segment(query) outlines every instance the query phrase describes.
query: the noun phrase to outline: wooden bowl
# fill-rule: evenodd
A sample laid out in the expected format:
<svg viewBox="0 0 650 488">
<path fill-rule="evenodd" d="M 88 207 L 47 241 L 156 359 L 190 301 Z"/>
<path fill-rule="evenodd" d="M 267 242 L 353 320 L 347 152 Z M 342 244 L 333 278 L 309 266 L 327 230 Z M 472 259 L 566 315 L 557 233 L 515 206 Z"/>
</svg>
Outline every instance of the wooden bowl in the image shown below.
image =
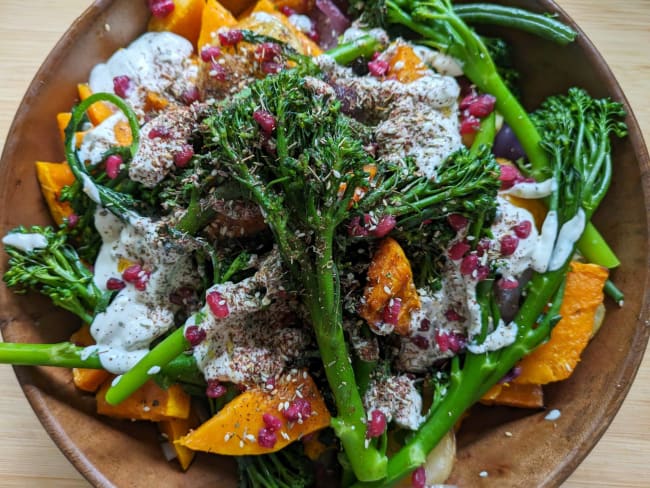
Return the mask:
<svg viewBox="0 0 650 488">
<path fill-rule="evenodd" d="M 615 175 L 611 190 L 594 221 L 621 258 L 622 264 L 612 275 L 626 296 L 625 307 L 619 310 L 609 302 L 606 322 L 583 356 L 582 361 L 571 379 L 545 388 L 547 407 L 561 410 L 561 417 L 553 423 L 544 419 L 545 413 L 499 408 L 475 408 L 459 434 L 458 461 L 451 480 L 461 486 L 558 486 L 576 467 L 601 437 L 619 408 L 633 380 L 648 340 L 648 179 L 648 156 L 637 124 L 628 107 L 629 137 L 614 146 Z M 75 22 L 50 54 L 30 86 L 13 122 L 0 163 L 1 174 L 8 175 L 0 183 L 0 224 L 2 233 L 20 224 L 48 224 L 50 219 L 38 188 L 33 165 L 34 160 L 56 161 L 63 160 L 62 144 L 52 122 L 58 112 L 67 111 L 76 100 L 76 83 L 86 81 L 91 67 L 143 32 L 148 17 L 145 2 L 128 0 L 98 0 Z M 112 420 L 95 415 L 94 397 L 77 391 L 72 383 L 70 372 L 64 369 L 18 367 L 15 372 L 27 397 L 49 434 L 76 468 L 95 486 L 236 486 L 234 462 L 222 457 L 199 455 L 189 472 L 183 473 L 162 457 L 153 425 Z M 524 102 L 533 108 L 545 97 L 575 85 L 585 87 L 594 96 L 609 96 L 626 103 L 624 95 L 607 65 L 584 34 L 568 47 L 560 48 L 523 34 L 503 30 L 498 34 L 515 42 L 517 65 L 523 75 Z M 2 286 L 0 290 L 0 319 L 4 340 L 15 342 L 54 342 L 66 340 L 79 323 L 37 295 L 18 297 Z M 551 0 L 519 0 L 511 3 L 534 10 L 558 12 L 560 19 L 577 27 Z M 477 476 L 482 470 L 490 473 L 486 479 Z"/>
</svg>

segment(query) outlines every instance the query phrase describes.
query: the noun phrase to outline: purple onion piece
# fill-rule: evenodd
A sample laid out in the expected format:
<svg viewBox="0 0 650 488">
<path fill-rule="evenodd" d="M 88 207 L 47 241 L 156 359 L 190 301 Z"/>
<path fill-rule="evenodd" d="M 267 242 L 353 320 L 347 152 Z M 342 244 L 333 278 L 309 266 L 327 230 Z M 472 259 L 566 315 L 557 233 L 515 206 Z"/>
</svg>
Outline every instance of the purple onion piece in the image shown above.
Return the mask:
<svg viewBox="0 0 650 488">
<path fill-rule="evenodd" d="M 331 0 L 316 0 L 316 6 L 309 15 L 315 25 L 320 39 L 319 44 L 324 49 L 330 49 L 337 46 L 338 42 L 338 38 L 350 25 L 350 21 L 336 4 Z"/>
<path fill-rule="evenodd" d="M 511 161 L 516 161 L 522 158 L 526 158 L 526 155 L 519 141 L 509 125 L 504 123 L 501 129 L 496 136 L 493 147 L 493 154 L 497 157 L 505 158 Z"/>
<path fill-rule="evenodd" d="M 526 269 L 518 279 L 518 285 L 516 288 L 506 289 L 500 287 L 495 284 L 493 288 L 501 316 L 505 323 L 511 322 L 515 317 L 520 308 L 519 305 L 522 291 L 525 286 L 532 277 L 532 270 Z"/>
</svg>

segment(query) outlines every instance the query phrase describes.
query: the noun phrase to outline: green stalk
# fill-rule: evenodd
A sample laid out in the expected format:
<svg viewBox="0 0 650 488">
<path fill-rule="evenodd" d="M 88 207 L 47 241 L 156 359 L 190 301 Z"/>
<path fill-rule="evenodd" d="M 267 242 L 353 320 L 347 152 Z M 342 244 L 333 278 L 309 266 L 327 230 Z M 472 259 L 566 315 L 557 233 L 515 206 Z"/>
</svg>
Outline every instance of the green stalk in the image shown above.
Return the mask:
<svg viewBox="0 0 650 488">
<path fill-rule="evenodd" d="M 328 381 L 336 402 L 337 414 L 332 420 L 332 426 L 344 449 L 349 454 L 348 459 L 357 478 L 363 481 L 371 481 L 383 478 L 386 474 L 387 458 L 376 449 L 371 447 L 366 447 L 366 412 L 355 379 L 355 374 L 349 360 L 350 356 L 344 336 L 342 324 L 342 311 L 339 296 L 339 285 L 332 255 L 333 239 L 333 231 L 331 230 L 321 236 L 320 254 L 316 264 L 315 277 L 304 277 L 314 283 L 308 288 L 316 292 L 308 297 L 308 304 L 315 334 Z"/>
<path fill-rule="evenodd" d="M 169 363 L 179 356 L 190 347 L 189 342 L 185 339 L 183 326 L 171 334 L 152 349 L 132 368 L 121 376 L 120 381 L 110 387 L 106 394 L 106 401 L 112 405 L 116 405 L 127 399 L 130 395 L 143 385 L 150 377 L 156 374 Z"/>
<path fill-rule="evenodd" d="M 369 58 L 376 52 L 382 50 L 382 45 L 374 36 L 366 35 L 352 42 L 340 45 L 327 51 L 326 54 L 332 57 L 339 64 L 346 65 L 360 57 Z"/>
<path fill-rule="evenodd" d="M 84 354 L 86 347 L 80 347 L 68 342 L 55 344 L 35 344 L 13 343 L 0 343 L 0 363 L 25 366 L 34 366 L 41 365 L 72 368 L 103 369 L 96 351 L 86 357 Z"/>
</svg>

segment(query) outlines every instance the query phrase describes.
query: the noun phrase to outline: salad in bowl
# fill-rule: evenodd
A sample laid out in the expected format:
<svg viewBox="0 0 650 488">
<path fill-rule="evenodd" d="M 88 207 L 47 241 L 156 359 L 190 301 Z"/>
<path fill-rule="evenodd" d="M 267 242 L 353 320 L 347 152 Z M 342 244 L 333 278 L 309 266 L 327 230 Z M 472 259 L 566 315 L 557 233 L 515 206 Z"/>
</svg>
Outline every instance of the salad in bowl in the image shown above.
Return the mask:
<svg viewBox="0 0 650 488">
<path fill-rule="evenodd" d="M 618 261 L 590 220 L 608 188 L 612 175 L 611 140 L 626 137 L 622 104 L 575 87 L 549 98 L 528 114 L 516 97 L 516 79 L 503 40 L 478 35 L 468 24 L 508 25 L 565 45 L 575 40 L 574 30 L 549 17 L 494 5 L 453 5 L 448 2 L 371 2 L 348 13 L 332 2 L 259 2 L 249 6 L 197 1 L 152 1 L 148 32 L 96 65 L 78 86 L 79 103 L 57 116 L 66 162 L 37 162 L 35 171 L 56 225 L 25 225 L 9 231 L 3 240 L 9 259 L 4 281 L 17 291 L 40 291 L 84 323 L 67 342 L 55 344 L 2 344 L 0 360 L 8 363 L 70 367 L 78 388 L 95 395 L 98 415 L 155 422 L 164 438 L 163 451 L 187 469 L 197 451 L 234 458 L 242 486 L 308 486 L 327 478 L 341 484 L 387 486 L 406 479 L 413 487 L 444 483 L 451 473 L 455 452 L 454 432 L 475 402 L 533 408 L 544 407 L 542 385 L 569 378 L 602 320 L 604 288 L 622 305 L 622 296 L 607 274 Z"/>
</svg>

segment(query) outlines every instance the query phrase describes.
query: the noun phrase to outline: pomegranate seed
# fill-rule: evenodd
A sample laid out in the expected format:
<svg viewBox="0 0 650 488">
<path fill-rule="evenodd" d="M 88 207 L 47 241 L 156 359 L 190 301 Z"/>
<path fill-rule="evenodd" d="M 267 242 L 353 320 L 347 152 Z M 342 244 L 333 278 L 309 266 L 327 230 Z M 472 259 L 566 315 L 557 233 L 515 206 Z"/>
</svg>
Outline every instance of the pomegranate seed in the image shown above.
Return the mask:
<svg viewBox="0 0 650 488">
<path fill-rule="evenodd" d="M 452 332 L 448 336 L 447 342 L 449 350 L 455 353 L 459 352 L 462 348 L 464 348 L 466 344 L 466 340 L 464 336 L 460 334 Z"/>
<path fill-rule="evenodd" d="M 411 484 L 413 488 L 426 488 L 426 472 L 424 467 L 420 466 L 417 469 L 413 471 L 411 478 Z"/>
<path fill-rule="evenodd" d="M 424 319 L 421 320 L 420 325 L 418 330 L 424 332 L 429 330 L 430 328 L 431 323 L 429 319 L 424 318 Z"/>
<path fill-rule="evenodd" d="M 134 283 L 139 280 L 141 272 L 143 271 L 141 266 L 137 264 L 128 267 L 122 272 L 122 277 L 126 282 L 130 283 Z"/>
<path fill-rule="evenodd" d="M 265 448 L 269 448 L 269 449 L 274 447 L 277 441 L 277 437 L 274 432 L 267 428 L 261 428 L 258 433 L 257 441 L 260 446 Z"/>
<path fill-rule="evenodd" d="M 310 29 L 306 34 L 309 39 L 318 44 L 320 40 L 320 36 L 316 28 L 312 22 L 312 26 Z"/>
<path fill-rule="evenodd" d="M 282 56 L 282 50 L 280 45 L 276 43 L 270 42 L 264 42 L 256 47 L 255 53 L 255 57 L 258 62 L 270 62 L 276 60 Z"/>
<path fill-rule="evenodd" d="M 476 248 L 477 255 L 480 257 L 491 248 L 491 243 L 490 239 L 486 238 L 483 238 L 479 240 L 479 241 Z"/>
<path fill-rule="evenodd" d="M 228 78 L 226 70 L 222 65 L 216 62 L 212 61 L 211 64 L 211 68 L 209 72 L 209 76 L 214 79 L 218 81 L 223 82 L 227 80 Z"/>
<path fill-rule="evenodd" d="M 290 7 L 286 5 L 283 6 L 279 8 L 280 12 L 284 14 L 285 16 L 289 17 L 292 15 L 296 15 L 297 13 L 297 11 Z"/>
<path fill-rule="evenodd" d="M 140 277 L 135 281 L 134 286 L 138 291 L 142 291 L 146 290 L 147 284 L 149 280 L 149 274 L 145 274 L 145 275 Z"/>
<path fill-rule="evenodd" d="M 532 222 L 525 220 L 514 226 L 513 230 L 516 236 L 522 239 L 529 237 L 532 229 Z"/>
<path fill-rule="evenodd" d="M 271 391 L 275 389 L 276 385 L 276 379 L 273 377 L 271 377 L 267 379 L 265 384 L 267 389 L 267 390 Z"/>
<path fill-rule="evenodd" d="M 148 0 L 148 5 L 151 12 L 153 16 L 159 18 L 163 18 L 167 16 L 172 13 L 175 7 L 173 0 Z"/>
<path fill-rule="evenodd" d="M 221 56 L 221 49 L 217 46 L 206 45 L 201 49 L 200 56 L 202 61 L 207 62 L 211 61 Z"/>
<path fill-rule="evenodd" d="M 263 110 L 256 110 L 253 114 L 253 118 L 258 124 L 264 133 L 268 135 L 273 133 L 276 128 L 276 120 L 274 116 L 270 112 Z"/>
<path fill-rule="evenodd" d="M 369 235 L 369 232 L 364 225 L 361 224 L 361 220 L 360 216 L 353 217 L 348 225 L 348 235 L 351 237 L 364 237 Z"/>
<path fill-rule="evenodd" d="M 398 321 L 398 317 L 401 309 L 402 304 L 402 300 L 399 298 L 395 298 L 390 300 L 388 305 L 384 308 L 383 313 L 383 322 L 392 325 L 397 325 Z"/>
<path fill-rule="evenodd" d="M 452 309 L 448 309 L 445 313 L 445 317 L 450 321 L 462 321 L 464 318 L 454 310 Z"/>
<path fill-rule="evenodd" d="M 289 406 L 287 409 L 283 410 L 283 415 L 286 420 L 291 422 L 295 422 L 299 420 L 305 419 L 310 417 L 312 413 L 311 403 L 307 400 L 303 398 L 296 398 Z"/>
<path fill-rule="evenodd" d="M 391 215 L 386 215 L 381 217 L 375 228 L 372 233 L 375 237 L 381 238 L 387 235 L 393 230 L 396 225 L 396 218 Z"/>
<path fill-rule="evenodd" d="M 518 169 L 513 166 L 509 165 L 500 165 L 500 174 L 499 179 L 501 182 L 501 188 L 502 190 L 510 188 L 516 183 L 521 180 L 522 176 Z"/>
<path fill-rule="evenodd" d="M 459 214 L 452 214 L 447 217 L 448 224 L 456 231 L 460 231 L 466 227 L 468 223 L 468 219 L 464 216 Z"/>
<path fill-rule="evenodd" d="M 468 114 L 481 119 L 491 114 L 494 110 L 494 104 L 498 100 L 491 95 L 484 94 L 471 97 L 465 97 L 460 104 L 460 109 L 465 110 Z"/>
<path fill-rule="evenodd" d="M 206 395 L 210 398 L 217 398 L 221 397 L 227 393 L 227 388 L 217 380 L 208 380 L 206 390 Z"/>
<path fill-rule="evenodd" d="M 488 266 L 478 266 L 476 270 L 475 277 L 477 281 L 482 281 L 488 278 L 490 273 L 490 270 Z"/>
<path fill-rule="evenodd" d="M 500 251 L 503 256 L 509 256 L 513 254 L 517 248 L 519 241 L 517 237 L 510 235 L 504 235 L 500 240 Z"/>
<path fill-rule="evenodd" d="M 475 87 L 468 78 L 464 76 L 456 77 L 456 79 L 460 87 L 460 95 L 464 98 L 471 95 L 476 96 Z"/>
<path fill-rule="evenodd" d="M 371 412 L 367 427 L 366 438 L 375 438 L 381 436 L 385 432 L 387 424 L 387 420 L 385 414 L 381 411 L 376 409 Z"/>
<path fill-rule="evenodd" d="M 223 32 L 220 32 L 218 35 L 220 42 L 222 46 L 234 46 L 240 42 L 244 39 L 243 33 L 239 30 L 234 29 Z"/>
<path fill-rule="evenodd" d="M 460 130 L 461 135 L 466 135 L 475 134 L 480 128 L 480 120 L 472 115 L 466 117 L 461 121 Z"/>
<path fill-rule="evenodd" d="M 105 170 L 108 178 L 112 180 L 117 178 L 119 174 L 121 165 L 122 165 L 123 161 L 122 157 L 118 155 L 111 155 L 106 159 L 105 164 Z"/>
<path fill-rule="evenodd" d="M 171 137 L 171 133 L 170 129 L 166 127 L 158 126 L 159 127 L 154 127 L 149 130 L 148 137 L 151 139 L 159 138 L 163 139 L 167 139 Z"/>
<path fill-rule="evenodd" d="M 183 92 L 180 98 L 183 103 L 187 105 L 190 105 L 200 99 L 200 92 L 196 86 L 192 86 Z"/>
<path fill-rule="evenodd" d="M 73 213 L 68 216 L 66 220 L 67 226 L 69 228 L 75 228 L 79 221 L 79 217 L 77 214 Z"/>
<path fill-rule="evenodd" d="M 176 167 L 181 168 L 185 168 L 188 164 L 191 159 L 194 155 L 194 150 L 192 145 L 188 144 L 184 144 L 178 152 L 174 154 L 174 163 Z"/>
<path fill-rule="evenodd" d="M 381 56 L 382 52 L 381 51 L 377 51 L 375 52 L 374 52 L 371 58 L 371 61 L 375 61 L 376 60 Z"/>
<path fill-rule="evenodd" d="M 382 77 L 386 75 L 390 69 L 390 65 L 387 61 L 379 59 L 375 59 L 375 60 L 368 62 L 368 66 L 369 72 L 372 76 L 378 77 Z"/>
<path fill-rule="evenodd" d="M 221 293 L 217 291 L 213 291 L 208 294 L 206 298 L 209 307 L 214 316 L 218 318 L 226 318 L 229 314 L 229 309 L 228 305 L 226 301 Z"/>
<path fill-rule="evenodd" d="M 447 352 L 449 349 L 449 335 L 436 330 L 435 333 L 434 338 L 437 345 L 441 352 Z"/>
<path fill-rule="evenodd" d="M 459 241 L 450 248 L 448 252 L 449 257 L 453 260 L 458 260 L 462 258 L 471 248 L 471 247 L 467 242 L 463 241 Z"/>
<path fill-rule="evenodd" d="M 516 289 L 519 285 L 519 281 L 513 278 L 501 278 L 501 279 L 497 281 L 497 287 L 503 290 L 509 290 Z"/>
<path fill-rule="evenodd" d="M 117 76 L 113 78 L 113 88 L 115 94 L 122 98 L 126 98 L 131 90 L 131 79 L 125 75 L 120 75 L 122 76 Z"/>
<path fill-rule="evenodd" d="M 186 327 L 184 333 L 186 339 L 192 347 L 195 347 L 205 340 L 207 335 L 205 330 L 195 325 L 191 325 Z"/>
<path fill-rule="evenodd" d="M 459 109 L 462 113 L 463 112 L 469 109 L 472 104 L 473 104 L 477 97 L 476 93 L 472 92 L 471 92 L 461 100 L 459 104 Z"/>
<path fill-rule="evenodd" d="M 275 416 L 269 413 L 263 413 L 263 421 L 267 429 L 271 432 L 275 432 L 281 429 L 283 424 L 281 420 Z"/>
<path fill-rule="evenodd" d="M 413 344 L 420 349 L 424 350 L 428 349 L 430 345 L 429 341 L 426 337 L 418 335 L 414 336 L 413 335 L 410 339 Z"/>
<path fill-rule="evenodd" d="M 117 278 L 109 278 L 106 283 L 106 288 L 111 291 L 117 291 L 122 289 L 126 287 L 126 286 L 125 282 Z"/>
<path fill-rule="evenodd" d="M 283 67 L 283 65 L 279 63 L 271 61 L 265 61 L 267 62 L 263 62 L 261 67 L 263 73 L 268 75 L 275 74 L 281 71 Z"/>
<path fill-rule="evenodd" d="M 479 259 L 477 255 L 473 254 L 467 254 L 462 260 L 460 267 L 461 274 L 466 275 L 471 275 L 478 267 L 479 263 Z"/>
</svg>

